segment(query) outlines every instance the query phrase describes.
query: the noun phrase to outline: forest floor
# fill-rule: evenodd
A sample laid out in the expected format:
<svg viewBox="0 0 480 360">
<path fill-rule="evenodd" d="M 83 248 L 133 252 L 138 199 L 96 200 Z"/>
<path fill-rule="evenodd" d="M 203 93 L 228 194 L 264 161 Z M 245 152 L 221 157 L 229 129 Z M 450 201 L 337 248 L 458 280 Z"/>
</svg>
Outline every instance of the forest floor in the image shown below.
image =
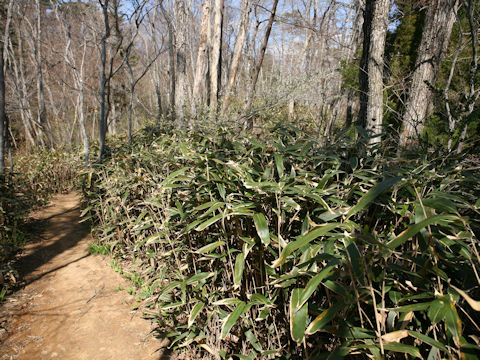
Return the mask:
<svg viewBox="0 0 480 360">
<path fill-rule="evenodd" d="M 149 321 L 141 318 L 139 312 L 132 312 L 131 308 L 135 303 L 135 299 L 122 290 L 128 285 L 127 281 L 114 271 L 101 256 L 89 255 L 88 245 L 92 240 L 87 226 L 80 224 L 79 194 L 69 194 L 56 196 L 48 206 L 32 214 L 32 219 L 37 229 L 34 241 L 28 244 L 19 258 L 18 267 L 25 283 L 22 289 L 13 294 L 0 307 L 0 359 L 89 359 L 104 360 L 108 359 L 125 360 L 170 359 L 166 349 L 167 341 L 155 338 L 152 334 L 153 328 Z"/>
</svg>

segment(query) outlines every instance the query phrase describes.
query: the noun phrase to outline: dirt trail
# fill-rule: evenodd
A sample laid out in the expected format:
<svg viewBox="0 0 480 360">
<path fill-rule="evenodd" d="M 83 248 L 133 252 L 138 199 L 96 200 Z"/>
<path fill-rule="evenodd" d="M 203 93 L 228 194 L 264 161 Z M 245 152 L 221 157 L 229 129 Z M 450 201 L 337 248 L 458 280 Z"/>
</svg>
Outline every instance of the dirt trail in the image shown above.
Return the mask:
<svg viewBox="0 0 480 360">
<path fill-rule="evenodd" d="M 67 359 L 104 360 L 108 359 L 125 360 L 168 359 L 168 355 L 163 353 L 166 343 L 151 336 L 152 328 L 149 321 L 139 318 L 140 314 L 130 311 L 135 300 L 123 291 L 117 291 L 119 286 L 124 288 L 128 285 L 125 280 L 111 269 L 101 257 L 88 254 L 88 243 L 92 240 L 87 227 L 79 223 L 79 197 L 74 193 L 55 197 L 51 204 L 33 215 L 37 222 L 43 224 L 40 233 L 40 240 L 27 246 L 20 262 L 20 268 L 25 277 L 26 286 L 8 299 L 0 308 L 0 328 L 5 328 L 0 333 L 0 359 Z"/>
</svg>

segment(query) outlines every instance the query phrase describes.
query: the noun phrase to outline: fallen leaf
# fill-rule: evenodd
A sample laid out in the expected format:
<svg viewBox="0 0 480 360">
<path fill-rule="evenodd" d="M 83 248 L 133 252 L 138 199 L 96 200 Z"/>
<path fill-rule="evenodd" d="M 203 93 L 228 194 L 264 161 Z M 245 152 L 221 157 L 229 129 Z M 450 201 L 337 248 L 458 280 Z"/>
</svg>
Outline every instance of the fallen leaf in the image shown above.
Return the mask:
<svg viewBox="0 0 480 360">
<path fill-rule="evenodd" d="M 397 331 L 391 332 L 382 336 L 382 340 L 388 343 L 391 342 L 398 342 L 402 339 L 409 336 L 409 334 L 407 330 L 399 330 Z"/>
</svg>

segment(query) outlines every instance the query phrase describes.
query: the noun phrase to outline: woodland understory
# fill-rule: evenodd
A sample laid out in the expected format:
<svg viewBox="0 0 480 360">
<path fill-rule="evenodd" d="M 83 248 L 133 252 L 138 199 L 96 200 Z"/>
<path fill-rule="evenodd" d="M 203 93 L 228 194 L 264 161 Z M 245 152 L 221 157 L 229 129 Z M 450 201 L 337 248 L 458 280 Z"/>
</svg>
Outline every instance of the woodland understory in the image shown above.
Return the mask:
<svg viewBox="0 0 480 360">
<path fill-rule="evenodd" d="M 477 359 L 480 352 L 480 194 L 478 45 L 480 2 L 476 0 L 312 0 L 299 2 L 287 0 L 198 1 L 126 0 L 72 1 L 48 0 L 11 0 L 0 3 L 0 302 L 18 288 L 19 274 L 13 259 L 29 239 L 28 212 L 47 203 L 53 194 L 72 190 L 82 192 L 82 221 L 89 224 L 95 239 L 90 251 L 111 256 L 112 266 L 130 280 L 141 312 L 158 324 L 158 336 L 168 337 L 178 357 L 224 359 L 317 359 L 364 358 Z"/>
</svg>

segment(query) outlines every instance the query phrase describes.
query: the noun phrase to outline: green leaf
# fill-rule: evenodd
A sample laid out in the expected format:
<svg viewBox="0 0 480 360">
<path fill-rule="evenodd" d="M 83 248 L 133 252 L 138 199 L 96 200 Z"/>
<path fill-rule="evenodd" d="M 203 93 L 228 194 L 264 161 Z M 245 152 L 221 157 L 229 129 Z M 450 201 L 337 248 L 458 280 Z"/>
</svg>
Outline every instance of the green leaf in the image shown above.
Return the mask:
<svg viewBox="0 0 480 360">
<path fill-rule="evenodd" d="M 402 306 L 395 308 L 391 308 L 387 310 L 389 310 L 397 312 L 397 313 L 415 311 L 420 311 L 428 309 L 431 305 L 431 302 L 428 302 L 424 303 L 416 303 Z"/>
<path fill-rule="evenodd" d="M 89 206 L 87 207 L 81 212 L 80 217 L 84 217 L 86 213 L 87 214 L 93 207 L 94 206 Z"/>
<path fill-rule="evenodd" d="M 258 236 L 259 236 L 263 243 L 267 246 L 270 244 L 270 238 L 268 225 L 265 216 L 261 213 L 255 213 L 253 217 Z"/>
<path fill-rule="evenodd" d="M 250 301 L 252 304 L 261 305 L 273 306 L 273 301 L 267 298 L 264 295 L 257 293 L 253 294 L 252 294 L 250 298 Z"/>
<path fill-rule="evenodd" d="M 211 277 L 215 275 L 215 272 L 203 272 L 196 274 L 186 280 L 186 284 L 189 285 L 191 285 L 204 280 Z"/>
<path fill-rule="evenodd" d="M 462 326 L 461 321 L 456 310 L 456 308 L 453 302 L 449 302 L 447 306 L 447 309 L 445 315 L 445 322 L 449 331 L 450 332 L 457 343 L 461 335 L 461 328 Z"/>
<path fill-rule="evenodd" d="M 452 221 L 458 219 L 458 217 L 453 215 L 446 215 L 435 215 L 428 218 L 418 223 L 411 226 L 394 239 L 390 241 L 387 245 L 391 250 L 393 250 L 405 242 L 410 238 L 414 236 L 424 228 L 432 224 L 438 223 L 442 221 Z"/>
<path fill-rule="evenodd" d="M 292 339 L 298 343 L 302 342 L 305 334 L 307 317 L 308 313 L 308 302 L 301 307 L 299 302 L 301 294 L 303 290 L 298 288 L 294 288 L 291 294 L 290 301 L 290 330 Z"/>
<path fill-rule="evenodd" d="M 339 262 L 338 260 L 334 260 L 328 264 L 322 271 L 310 279 L 300 295 L 299 305 L 302 306 L 307 302 L 310 297 L 315 291 L 321 282 L 331 274 L 333 269 Z"/>
<path fill-rule="evenodd" d="M 229 333 L 232 328 L 240 317 L 249 310 L 250 306 L 246 305 L 244 301 L 240 301 L 233 312 L 228 315 L 223 322 L 221 330 L 221 339 L 225 339 L 226 337 Z"/>
<path fill-rule="evenodd" d="M 284 174 L 284 167 L 283 158 L 282 156 L 278 154 L 274 154 L 274 156 L 275 162 L 279 177 L 282 178 Z"/>
<path fill-rule="evenodd" d="M 196 318 L 203 309 L 205 304 L 203 302 L 199 302 L 195 304 L 189 316 L 188 321 L 188 328 L 190 328 L 193 324 Z"/>
<path fill-rule="evenodd" d="M 413 346 L 403 344 L 395 342 L 391 342 L 383 345 L 385 350 L 404 353 L 417 358 L 422 358 L 421 354 L 418 348 L 417 348 Z"/>
<path fill-rule="evenodd" d="M 395 177 L 393 178 L 388 178 L 372 187 L 366 194 L 362 196 L 357 204 L 349 210 L 346 216 L 347 221 L 351 216 L 357 213 L 363 209 L 379 195 L 387 190 L 396 183 L 401 180 L 401 177 Z"/>
<path fill-rule="evenodd" d="M 264 350 L 258 342 L 255 336 L 251 330 L 248 330 L 245 334 L 247 338 L 252 345 L 254 349 L 260 352 Z"/>
<path fill-rule="evenodd" d="M 447 352 L 448 352 L 446 346 L 438 341 L 433 339 L 428 336 L 415 331 L 409 330 L 408 331 L 409 335 L 418 339 L 424 342 L 425 343 L 442 350 L 442 351 Z"/>
<path fill-rule="evenodd" d="M 438 211 L 438 212 L 457 213 L 457 208 L 454 202 L 448 199 L 442 198 L 436 197 L 438 198 L 422 199 L 422 202 L 425 207 L 429 207 L 434 209 Z"/>
<path fill-rule="evenodd" d="M 245 263 L 244 253 L 241 253 L 237 255 L 234 270 L 234 285 L 236 288 L 240 287 L 240 286 L 242 279 Z"/>
<path fill-rule="evenodd" d="M 311 322 L 308 327 L 306 331 L 307 335 L 311 335 L 323 328 L 334 318 L 337 313 L 343 309 L 345 304 L 343 302 L 339 301 L 331 307 L 324 311 Z"/>
<path fill-rule="evenodd" d="M 217 306 L 224 305 L 228 306 L 233 305 L 237 305 L 242 302 L 242 301 L 236 298 L 226 298 L 213 302 L 212 306 L 213 305 Z"/>
<path fill-rule="evenodd" d="M 202 231 L 206 228 L 213 224 L 222 218 L 223 214 L 219 214 L 207 220 L 194 229 L 197 231 Z"/>
<path fill-rule="evenodd" d="M 168 176 L 160 183 L 160 187 L 165 187 L 175 182 L 175 180 L 174 179 L 179 176 L 184 174 L 189 168 L 190 167 L 185 167 L 176 171 L 175 171 Z"/>
<path fill-rule="evenodd" d="M 432 301 L 427 314 L 429 318 L 434 324 L 438 323 L 444 319 L 447 311 L 448 303 L 445 299 L 446 298 L 441 298 L 433 301 Z"/>
<path fill-rule="evenodd" d="M 283 249 L 281 253 L 279 258 L 275 260 L 271 266 L 274 268 L 279 266 L 284 263 L 287 257 L 295 251 L 300 248 L 317 238 L 324 235 L 328 232 L 343 225 L 339 223 L 330 223 L 315 227 L 304 235 L 297 236 L 297 240 L 290 243 Z"/>
<path fill-rule="evenodd" d="M 218 247 L 219 247 L 225 244 L 225 241 L 221 241 L 221 240 L 210 244 L 208 244 L 195 251 L 195 253 L 200 254 L 210 253 L 212 251 Z"/>
</svg>

